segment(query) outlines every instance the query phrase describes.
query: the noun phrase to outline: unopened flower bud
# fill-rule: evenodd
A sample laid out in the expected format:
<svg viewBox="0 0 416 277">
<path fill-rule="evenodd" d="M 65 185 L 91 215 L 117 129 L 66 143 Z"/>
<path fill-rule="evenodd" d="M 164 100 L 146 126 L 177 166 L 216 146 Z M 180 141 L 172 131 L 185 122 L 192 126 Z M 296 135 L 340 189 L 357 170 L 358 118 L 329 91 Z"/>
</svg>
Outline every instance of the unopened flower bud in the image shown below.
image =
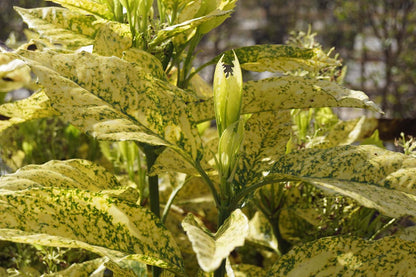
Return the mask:
<svg viewBox="0 0 416 277">
<path fill-rule="evenodd" d="M 214 77 L 214 102 L 215 114 L 220 138 L 224 130 L 233 123 L 239 120 L 241 111 L 242 95 L 242 85 L 243 87 L 242 75 L 240 65 L 236 55 L 234 54 L 233 66 L 224 64 L 223 61 L 224 56 L 222 56 L 216 67 Z"/>
</svg>

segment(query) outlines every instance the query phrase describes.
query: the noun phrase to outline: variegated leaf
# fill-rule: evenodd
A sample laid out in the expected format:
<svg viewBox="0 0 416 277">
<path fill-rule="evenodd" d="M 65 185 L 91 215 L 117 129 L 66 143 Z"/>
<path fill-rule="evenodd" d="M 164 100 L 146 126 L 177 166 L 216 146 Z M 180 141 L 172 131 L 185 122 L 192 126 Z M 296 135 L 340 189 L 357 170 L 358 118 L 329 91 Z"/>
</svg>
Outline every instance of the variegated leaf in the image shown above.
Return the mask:
<svg viewBox="0 0 416 277">
<path fill-rule="evenodd" d="M 111 20 L 115 17 L 114 16 L 111 10 L 109 10 L 107 5 L 103 4 L 99 1 L 91 0 L 51 0 L 51 1 L 63 6 L 64 7 L 69 9 L 70 10 L 74 10 L 85 14 L 89 14 L 97 16 L 106 19 Z"/>
<path fill-rule="evenodd" d="M 257 211 L 253 217 L 249 222 L 249 233 L 246 240 L 259 245 L 267 247 L 274 250 L 278 253 L 278 249 L 276 237 L 274 236 L 273 229 L 270 223 L 266 217 L 261 212 Z"/>
<path fill-rule="evenodd" d="M 192 245 L 194 251 L 197 255 L 198 262 L 201 268 L 206 272 L 210 272 L 216 270 L 220 265 L 223 259 L 227 258 L 231 252 L 237 247 L 243 245 L 245 239 L 248 234 L 248 220 L 241 210 L 236 209 L 218 230 L 217 233 L 213 234 L 206 228 L 200 220 L 191 214 L 190 214 L 183 220 L 182 225 Z"/>
<path fill-rule="evenodd" d="M 329 58 L 328 56 L 319 49 L 311 49 L 301 48 L 285 45 L 280 45 L 266 44 L 264 45 L 257 45 L 244 47 L 224 52 L 224 55 L 230 59 L 233 55 L 233 51 L 235 52 L 239 60 L 241 67 L 246 70 L 260 72 L 268 71 L 273 72 L 286 72 L 300 69 L 310 71 L 316 71 L 323 67 L 339 65 L 337 60 Z M 221 56 L 218 56 L 208 63 L 213 64 L 217 63 Z"/>
<path fill-rule="evenodd" d="M 248 186 L 257 181 L 263 178 L 262 172 L 269 169 L 276 158 L 282 156 L 286 151 L 286 145 L 290 137 L 292 127 L 290 113 L 287 109 L 286 111 L 267 112 L 252 114 L 245 125 L 244 140 L 239 160 L 240 159 L 235 176 L 235 184 L 240 188 Z"/>
<path fill-rule="evenodd" d="M 243 113 L 256 113 L 266 111 L 275 111 L 280 109 L 332 107 L 344 107 L 367 108 L 380 113 L 381 111 L 374 102 L 370 101 L 367 95 L 360 91 L 356 91 L 345 88 L 334 82 L 326 80 L 313 79 L 299 76 L 282 76 L 253 81 L 249 81 L 244 84 L 243 91 L 243 100 L 242 107 Z M 214 118 L 213 100 L 211 97 L 209 100 L 188 104 L 190 111 L 196 116 L 195 121 L 200 122 Z"/>
<path fill-rule="evenodd" d="M 97 20 L 94 17 L 80 14 L 80 13 L 57 7 L 50 7 L 30 9 L 26 9 L 15 7 L 16 10 L 27 24 L 29 28 L 36 30 L 41 36 L 48 39 L 51 43 L 64 45 L 65 47 L 74 48 L 93 44 L 93 37 L 95 36 L 96 30 L 93 23 Z"/>
<path fill-rule="evenodd" d="M 58 113 L 51 107 L 49 99 L 41 90 L 27 98 L 14 102 L 4 104 L 0 106 L 0 115 L 8 120 L 0 120 L 0 132 L 4 130 L 13 125 L 17 124 L 33 119 L 49 117 L 58 115 Z"/>
<path fill-rule="evenodd" d="M 134 140 L 159 145 L 167 145 L 175 149 L 190 160 L 200 159 L 200 141 L 197 130 L 196 125 L 190 121 L 190 117 L 187 113 L 185 104 L 178 94 L 182 97 L 188 97 L 187 93 L 164 81 L 156 79 L 142 71 L 140 67 L 116 57 L 104 57 L 84 52 L 75 54 L 59 54 L 52 52 L 39 52 L 21 51 L 20 54 L 32 59 L 38 60 L 55 71 L 30 60 L 26 60 L 45 88 L 45 92 L 51 100 L 52 106 L 61 113 L 63 117 L 82 130 L 90 133 L 100 139 L 109 140 Z"/>
<path fill-rule="evenodd" d="M 151 175 L 154 175 L 166 172 L 180 172 L 195 176 L 201 174 L 181 156 L 177 153 L 169 149 L 165 149 L 158 157 L 150 172 Z M 202 167 L 207 173 L 211 173 L 216 174 L 215 165 L 215 161 L 214 156 L 218 150 L 218 134 L 217 130 L 210 129 L 208 133 L 202 137 L 202 142 L 204 154 L 202 159 L 200 163 Z"/>
<path fill-rule="evenodd" d="M 403 154 L 386 150 L 369 145 L 361 146 L 342 146 L 329 149 L 306 149 L 290 153 L 277 160 L 267 178 L 275 180 L 296 180 L 311 183 L 325 189 L 351 197 L 364 206 L 376 209 L 390 217 L 398 217 L 406 215 L 416 215 L 416 159 Z"/>
<path fill-rule="evenodd" d="M 248 264 L 235 264 L 237 265 L 232 265 L 232 269 L 235 277 L 265 277 L 267 274 L 267 272 L 262 268 L 254 265 Z"/>
<path fill-rule="evenodd" d="M 322 138 L 320 143 L 315 143 L 312 145 L 308 145 L 308 147 L 323 148 L 327 148 L 334 147 L 340 145 L 348 145 L 361 140 L 368 137 L 376 130 L 377 126 L 377 120 L 368 118 L 364 116 L 363 117 L 356 119 L 348 121 L 340 121 Z"/>
<path fill-rule="evenodd" d="M 185 4 L 184 6 L 180 12 L 178 16 L 178 22 L 180 23 L 191 19 L 194 18 L 200 9 L 202 4 L 202 0 L 193 0 L 191 1 L 181 1 Z M 172 5 L 168 5 L 171 7 L 172 7 Z M 168 1 L 163 1 L 166 2 Z"/>
<path fill-rule="evenodd" d="M 5 175 L 0 178 L 0 182 L 1 189 L 12 191 L 17 191 L 36 188 L 47 187 L 56 187 L 68 189 L 79 189 L 94 192 L 98 192 L 107 189 L 114 189 L 119 186 L 119 184 L 114 176 L 112 175 L 102 167 L 96 165 L 86 160 L 73 159 L 62 162 L 60 161 L 51 161 L 42 165 L 28 165 L 19 169 L 16 174 Z"/>
<path fill-rule="evenodd" d="M 82 248 L 108 257 L 114 262 L 122 265 L 122 260 L 133 260 L 169 269 L 179 274 L 183 274 L 183 267 L 180 253 L 172 236 L 152 213 L 143 207 L 116 199 L 100 193 L 101 189 L 117 188 L 118 184 L 115 178 L 103 168 L 83 160 L 71 160 L 67 161 L 54 161 L 38 166 L 26 166 L 14 174 L 4 176 L 0 178 L 0 216 L 2 220 L 0 224 L 0 239 L 25 243 L 33 243 L 49 246 Z"/>
<path fill-rule="evenodd" d="M 143 71 L 152 75 L 152 76 L 161 80 L 167 80 L 167 77 L 165 73 L 162 65 L 160 61 L 153 55 L 145 51 L 141 50 L 137 48 L 130 48 L 122 53 L 122 59 L 127 61 L 131 63 L 135 63 L 137 66 L 141 67 Z"/>
<path fill-rule="evenodd" d="M 43 277 L 51 277 L 72 276 L 89 276 L 108 260 L 107 258 L 103 257 L 81 263 L 77 263 L 73 264 L 66 269 L 58 272 L 46 274 L 43 274 Z M 104 265 L 102 269 L 105 269 Z"/>
<path fill-rule="evenodd" d="M 105 56 L 114 56 L 121 57 L 124 51 L 132 47 L 132 36 L 129 25 L 112 21 L 101 23 L 97 23 L 98 29 L 94 42 L 94 53 L 96 53 Z"/>
<path fill-rule="evenodd" d="M 416 242 L 416 226 L 412 226 L 408 227 L 403 229 L 404 230 L 399 230 L 395 236 L 396 236 L 403 240 L 413 241 Z"/>
<path fill-rule="evenodd" d="M 224 16 L 228 16 L 232 11 L 225 11 L 215 10 L 207 15 L 182 22 L 178 24 L 169 26 L 159 31 L 154 38 L 149 44 L 150 47 L 155 47 L 159 45 L 170 38 L 196 28 L 200 25 L 214 18 L 220 18 Z"/>
<path fill-rule="evenodd" d="M 314 242 L 308 243 L 292 250 L 288 253 L 280 258 L 278 262 L 269 271 L 267 276 L 271 277 L 286 276 L 284 277 L 321 276 L 414 276 L 416 272 L 414 265 L 416 261 L 416 242 L 405 241 L 394 237 L 388 237 L 374 241 L 368 241 L 357 238 L 327 237 Z"/>
<path fill-rule="evenodd" d="M 224 14 L 213 18 L 208 21 L 200 25 L 197 31 L 202 34 L 206 34 L 223 23 L 230 15 L 235 7 L 237 0 L 220 0 L 218 1 L 207 1 L 202 4 L 203 7 L 198 13 L 202 12 L 204 15 L 209 16 L 212 14 L 216 14 L 222 12 L 228 12 Z"/>
<path fill-rule="evenodd" d="M 30 70 L 24 62 L 20 60 L 15 58 L 15 56 L 6 54 L 0 53 L 0 93 L 6 93 L 11 91 L 17 89 L 29 84 L 31 80 Z M 0 99 L 0 103 L 2 103 L 4 99 Z"/>
</svg>

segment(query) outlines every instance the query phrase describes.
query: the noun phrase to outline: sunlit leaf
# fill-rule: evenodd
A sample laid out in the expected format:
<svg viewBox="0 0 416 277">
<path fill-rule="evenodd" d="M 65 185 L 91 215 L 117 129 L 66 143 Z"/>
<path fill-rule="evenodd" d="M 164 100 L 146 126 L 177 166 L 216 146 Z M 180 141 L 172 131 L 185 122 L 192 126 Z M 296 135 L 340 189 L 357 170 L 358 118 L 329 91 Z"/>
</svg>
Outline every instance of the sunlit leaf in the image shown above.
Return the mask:
<svg viewBox="0 0 416 277">
<path fill-rule="evenodd" d="M 80 13 L 57 7 L 50 7 L 30 9 L 26 9 L 15 7 L 16 11 L 22 16 L 23 20 L 27 23 L 29 28 L 36 30 L 42 37 L 48 39 L 51 43 L 63 45 L 66 47 L 75 48 L 82 46 L 93 44 L 93 37 L 95 36 L 96 30 L 93 23 L 97 20 L 94 17 L 81 14 Z"/>
<path fill-rule="evenodd" d="M 167 77 L 165 73 L 162 65 L 160 61 L 156 57 L 149 53 L 145 51 L 135 48 L 130 48 L 122 53 L 122 59 L 141 67 L 144 72 L 148 73 L 157 78 L 161 80 L 167 80 Z"/>
<path fill-rule="evenodd" d="M 71 276 L 89 276 L 102 265 L 106 262 L 105 261 L 109 259 L 103 258 L 100 258 L 92 260 L 81 263 L 75 263 L 70 266 L 66 269 L 58 272 L 46 274 L 43 274 L 44 277 L 50 277 Z M 104 265 L 103 269 L 105 269 Z"/>
<path fill-rule="evenodd" d="M 257 211 L 253 217 L 249 222 L 249 233 L 246 240 L 256 244 L 270 248 L 278 252 L 277 241 L 273 233 L 273 229 L 268 220 L 261 212 Z"/>
<path fill-rule="evenodd" d="M 89 14 L 97 16 L 106 19 L 110 20 L 114 18 L 113 12 L 109 10 L 107 5 L 103 4 L 99 1 L 89 0 L 51 0 L 51 1 L 61 5 L 66 8 L 70 10 L 74 10 L 85 14 Z"/>
<path fill-rule="evenodd" d="M 178 24 L 169 26 L 159 31 L 154 38 L 149 44 L 150 47 L 154 47 L 159 45 L 170 38 L 187 31 L 194 29 L 203 23 L 208 21 L 214 18 L 223 17 L 224 15 L 228 15 L 232 11 L 221 11 L 217 10 L 205 16 L 192 19 L 182 22 Z"/>
<path fill-rule="evenodd" d="M 290 277 L 309 276 L 412 276 L 416 274 L 416 270 L 413 265 L 416 260 L 416 242 L 405 241 L 397 238 L 389 237 L 374 241 L 367 241 L 357 238 L 327 237 L 314 242 L 308 243 L 292 250 L 287 254 L 281 257 L 277 263 L 272 267 L 267 276 L 273 277 L 284 276 Z"/>
<path fill-rule="evenodd" d="M 100 193 L 101 189 L 117 188 L 118 184 L 115 178 L 103 168 L 83 160 L 71 160 L 67 161 L 52 161 L 42 165 L 33 165 L 25 167 L 13 174 L 0 177 L 0 216 L 2 220 L 0 224 L 0 239 L 25 243 L 33 243 L 49 246 L 82 248 L 110 258 L 113 262 L 118 263 L 124 259 L 137 261 L 161 267 L 182 274 L 183 268 L 179 250 L 173 238 L 152 213 L 143 207 L 116 199 Z"/>
<path fill-rule="evenodd" d="M 202 11 L 202 14 L 208 16 L 212 14 L 216 14 L 222 12 L 227 12 L 220 16 L 213 18 L 206 22 L 200 25 L 197 31 L 202 34 L 206 34 L 223 23 L 230 15 L 235 7 L 237 0 L 220 0 L 218 1 L 206 1 L 202 2 L 202 7 L 198 13 L 199 15 Z"/>
<path fill-rule="evenodd" d="M 254 113 L 248 120 L 245 125 L 245 137 L 240 155 L 239 162 L 235 177 L 236 186 L 243 187 L 248 186 L 254 182 L 261 180 L 263 177 L 262 173 L 270 168 L 274 160 L 284 154 L 286 150 L 286 145 L 290 137 L 291 129 L 290 111 L 278 111 L 274 112 Z"/>
<path fill-rule="evenodd" d="M 306 149 L 290 153 L 277 160 L 268 178 L 279 180 L 285 179 L 302 181 L 314 184 L 327 190 L 345 195 L 354 199 L 364 206 L 377 209 L 384 214 L 391 217 L 399 217 L 405 215 L 416 215 L 416 159 L 397 152 L 393 152 L 369 145 L 362 146 L 342 146 L 329 149 Z"/>
<path fill-rule="evenodd" d="M 217 233 L 213 234 L 206 228 L 200 220 L 191 214 L 190 214 L 183 220 L 182 225 L 186 232 L 189 239 L 192 243 L 193 250 L 197 255 L 198 262 L 200 266 L 205 272 L 209 272 L 213 271 L 219 267 L 223 259 L 225 259 L 235 248 L 244 244 L 245 237 L 248 235 L 248 219 L 240 210 L 236 209 L 218 230 Z"/>
<path fill-rule="evenodd" d="M 374 102 L 370 101 L 368 97 L 363 92 L 351 90 L 343 87 L 334 82 L 326 80 L 313 79 L 299 76 L 282 76 L 253 81 L 249 81 L 244 84 L 243 91 L 243 100 L 242 107 L 243 113 L 256 113 L 266 111 L 275 111 L 281 109 L 332 107 L 344 107 L 367 108 L 380 113 L 381 111 Z M 211 97 L 209 100 L 188 104 L 189 108 L 194 115 L 197 122 L 214 118 L 213 101 Z"/>
<path fill-rule="evenodd" d="M 235 277 L 264 277 L 268 274 L 267 273 L 263 268 L 253 265 L 249 264 L 235 264 L 237 265 L 232 265 L 232 267 L 234 274 Z"/>
<path fill-rule="evenodd" d="M 18 59 L 13 59 L 13 57 L 0 54 L 1 55 L 0 60 L 0 93 L 6 93 L 13 90 L 18 89 L 24 86 L 29 84 L 31 80 L 30 70 L 24 62 Z M 0 99 L 0 103 L 2 103 L 4 99 Z"/>
<path fill-rule="evenodd" d="M 97 24 L 98 30 L 94 42 L 94 53 L 96 53 L 105 56 L 114 56 L 121 57 L 124 51 L 132 47 L 132 36 L 129 25 L 117 22 L 110 21 L 110 22 L 101 23 Z"/>
<path fill-rule="evenodd" d="M 370 136 L 373 131 L 377 128 L 377 120 L 372 120 L 363 116 L 363 117 L 356 119 L 348 121 L 340 121 L 323 137 L 323 141 L 317 144 L 314 144 L 313 147 L 324 148 L 334 147 L 340 145 L 348 145 L 361 140 Z"/>
<path fill-rule="evenodd" d="M 0 132 L 4 130 L 13 125 L 21 123 L 33 119 L 59 115 L 51 106 L 49 99 L 41 90 L 27 98 L 14 102 L 4 104 L 0 106 L 0 115 L 6 119 L 0 121 Z"/>
<path fill-rule="evenodd" d="M 266 71 L 275 72 L 284 72 L 303 69 L 309 71 L 316 71 L 323 67 L 339 65 L 339 62 L 329 57 L 319 49 L 311 49 L 301 48 L 285 45 L 263 44 L 265 45 L 257 45 L 238 48 L 224 52 L 224 55 L 230 59 L 232 58 L 232 51 L 235 51 L 242 68 L 246 70 L 260 72 Z M 217 63 L 220 57 L 218 56 L 208 63 L 212 64 Z"/>
<path fill-rule="evenodd" d="M 191 1 L 181 1 L 186 3 L 185 4 L 178 16 L 178 22 L 183 22 L 191 19 L 194 18 L 200 9 L 202 4 L 202 0 L 195 0 Z M 174 5 L 170 5 L 171 8 Z M 167 2 L 169 1 L 165 1 L 163 2 Z"/>
<path fill-rule="evenodd" d="M 56 71 L 51 70 L 32 61 L 27 61 L 43 86 L 45 92 L 51 100 L 52 106 L 62 114 L 64 118 L 85 132 L 88 132 L 100 139 L 109 140 L 134 140 L 159 145 L 167 145 L 195 160 L 200 156 L 200 141 L 195 124 L 190 121 L 190 117 L 187 113 L 185 103 L 176 94 L 186 95 L 186 92 L 179 89 L 165 81 L 156 79 L 142 71 L 140 67 L 116 57 L 104 57 L 84 52 L 75 54 L 57 54 L 53 52 L 37 53 L 27 51 L 20 53 L 27 57 L 38 60 Z"/>
</svg>

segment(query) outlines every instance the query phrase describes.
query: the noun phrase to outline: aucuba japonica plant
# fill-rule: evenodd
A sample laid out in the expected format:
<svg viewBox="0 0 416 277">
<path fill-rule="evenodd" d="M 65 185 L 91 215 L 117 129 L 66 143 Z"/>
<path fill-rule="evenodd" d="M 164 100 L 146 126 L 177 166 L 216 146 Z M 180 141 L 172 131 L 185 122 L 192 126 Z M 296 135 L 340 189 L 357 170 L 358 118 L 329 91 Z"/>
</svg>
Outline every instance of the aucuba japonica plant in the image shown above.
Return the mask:
<svg viewBox="0 0 416 277">
<path fill-rule="evenodd" d="M 344 219 L 357 225 L 365 217 L 369 225 L 363 227 L 375 238 L 400 218 L 416 216 L 416 158 L 369 145 L 349 145 L 362 139 L 366 129 L 365 118 L 349 122 L 326 120 L 324 116 L 335 117 L 326 107 L 353 107 L 382 112 L 364 93 L 345 88 L 329 76 L 341 63 L 313 43 L 313 48 L 290 45 L 259 45 L 237 48 L 221 53 L 205 64 L 193 69 L 195 51 L 203 36 L 223 22 L 231 13 L 236 1 L 126 0 L 53 0 L 63 6 L 32 9 L 15 8 L 30 28 L 39 34 L 17 49 L 3 52 L 0 72 L 9 89 L 28 85 L 36 90 L 29 98 L 0 105 L 0 131 L 11 136 L 10 129 L 30 120 L 57 117 L 101 141 L 100 148 L 107 160 L 91 162 L 85 159 L 53 160 L 41 165 L 28 165 L 0 178 L 0 239 L 56 247 L 81 248 L 98 254 L 103 257 L 77 265 L 55 274 L 103 276 L 106 267 L 116 276 L 147 276 L 151 265 L 153 276 L 221 276 L 242 274 L 248 276 L 306 276 L 324 274 L 414 274 L 412 265 L 416 257 L 413 227 L 405 228 L 395 236 L 387 235 L 377 241 L 334 232 L 307 242 L 295 240 L 292 214 L 318 230 L 323 215 L 334 218 L 333 212 L 346 212 Z M 243 258 L 245 246 L 265 247 L 276 259 L 271 266 L 240 263 L 229 254 L 234 251 Z M 273 77 L 243 82 L 241 70 L 278 73 Z M 213 89 L 198 74 L 203 67 L 216 64 Z M 307 142 L 313 120 L 319 128 L 313 144 Z M 291 113 L 293 109 L 311 109 L 317 112 Z M 324 200 L 320 211 L 314 208 L 316 199 Z M 205 127 L 215 118 L 218 130 Z M 126 166 L 114 165 L 123 159 Z M 337 196 L 323 196 L 325 191 Z M 30 74 L 37 77 L 31 82 Z"/>
</svg>

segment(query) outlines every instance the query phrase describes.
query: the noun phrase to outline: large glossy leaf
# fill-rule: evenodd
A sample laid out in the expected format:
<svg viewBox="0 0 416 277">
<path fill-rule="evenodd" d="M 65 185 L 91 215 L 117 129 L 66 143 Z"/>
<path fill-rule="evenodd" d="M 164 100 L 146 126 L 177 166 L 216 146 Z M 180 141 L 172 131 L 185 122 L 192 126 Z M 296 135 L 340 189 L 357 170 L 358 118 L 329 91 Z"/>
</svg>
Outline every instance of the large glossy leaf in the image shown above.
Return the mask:
<svg viewBox="0 0 416 277">
<path fill-rule="evenodd" d="M 369 145 L 361 146 L 342 146 L 329 149 L 306 149 L 290 153 L 277 160 L 267 178 L 278 180 L 297 180 L 311 183 L 328 190 L 348 196 L 354 199 L 364 206 L 376 209 L 390 217 L 399 217 L 405 215 L 416 215 L 416 159 L 403 154 L 386 150 Z"/>
<path fill-rule="evenodd" d="M 51 1 L 61 5 L 66 8 L 70 10 L 74 10 L 85 14 L 89 14 L 97 16 L 105 19 L 112 20 L 114 16 L 111 10 L 109 10 L 107 5 L 101 3 L 101 1 L 87 0 L 51 0 Z"/>
<path fill-rule="evenodd" d="M 414 265 L 416 261 L 416 242 L 405 241 L 398 238 L 389 237 L 374 241 L 367 241 L 357 238 L 327 237 L 314 242 L 308 243 L 292 250 L 278 261 L 269 272 L 267 276 L 273 277 L 284 276 L 290 277 L 317 276 L 414 276 L 416 272 Z"/>
<path fill-rule="evenodd" d="M 51 106 L 49 99 L 41 90 L 27 98 L 14 102 L 4 104 L 0 106 L 0 114 L 4 119 L 0 121 L 0 132 L 13 125 L 21 123 L 33 119 L 59 115 Z"/>
<path fill-rule="evenodd" d="M 302 69 L 309 71 L 316 71 L 323 67 L 340 65 L 338 61 L 329 57 L 319 49 L 311 49 L 301 48 L 285 45 L 263 44 L 265 45 L 257 45 L 238 48 L 224 52 L 224 55 L 230 59 L 233 55 L 232 51 L 236 53 L 242 68 L 246 70 L 260 72 L 266 71 L 275 72 L 285 72 Z M 220 57 L 218 56 L 208 63 L 217 63 Z"/>
<path fill-rule="evenodd" d="M 168 145 L 189 158 L 196 159 L 200 156 L 199 149 L 200 141 L 195 124 L 190 121 L 190 117 L 187 113 L 185 104 L 181 98 L 189 96 L 185 92 L 164 81 L 157 79 L 142 71 L 140 67 L 116 57 L 104 57 L 84 52 L 75 54 L 59 54 L 52 52 L 41 53 L 26 51 L 19 52 L 32 59 L 38 60 L 55 71 L 30 60 L 27 61 L 43 86 L 45 92 L 51 100 L 52 106 L 61 113 L 63 117 L 82 130 L 90 133 L 100 139 L 111 140 L 133 140 L 160 145 Z"/>
<path fill-rule="evenodd" d="M 52 161 L 42 165 L 24 167 L 14 174 L 4 176 L 0 178 L 0 239 L 26 243 L 34 243 L 49 246 L 82 248 L 109 257 L 114 263 L 121 263 L 121 260 L 134 260 L 168 269 L 181 274 L 183 270 L 182 261 L 179 250 L 170 234 L 150 211 L 140 206 L 114 198 L 99 192 L 103 189 L 116 189 L 118 185 L 116 179 L 103 168 L 83 160 L 70 160 L 68 161 Z"/>
<path fill-rule="evenodd" d="M 275 111 L 281 109 L 333 107 L 343 107 L 366 108 L 379 112 L 381 111 L 363 92 L 351 90 L 343 87 L 334 82 L 297 76 L 282 76 L 253 81 L 249 81 L 244 84 L 242 109 L 244 113 L 256 113 L 266 111 Z M 213 101 L 211 97 L 209 100 L 189 104 L 189 108 L 195 116 L 195 121 L 200 122 L 214 118 Z"/>
<path fill-rule="evenodd" d="M 201 268 L 206 272 L 211 272 L 219 267 L 223 259 L 227 258 L 231 252 L 235 248 L 244 244 L 245 237 L 248 235 L 248 220 L 241 210 L 236 209 L 214 235 L 205 227 L 201 221 L 191 214 L 190 214 L 183 220 L 182 225 L 185 230 L 194 250 L 197 255 L 198 262 Z"/>
<path fill-rule="evenodd" d="M 236 184 L 240 187 L 248 186 L 254 182 L 258 181 L 263 178 L 262 173 L 270 167 L 274 160 L 282 155 L 286 152 L 286 145 L 290 137 L 292 127 L 290 113 L 287 109 L 286 111 L 266 112 L 253 114 L 245 124 L 244 140 L 235 177 Z"/>
<path fill-rule="evenodd" d="M 41 36 L 49 40 L 53 43 L 63 45 L 72 48 L 93 44 L 93 38 L 95 35 L 96 29 L 93 24 L 96 20 L 94 17 L 81 14 L 80 13 L 57 7 L 51 7 L 30 9 L 26 9 L 15 7 L 16 10 L 27 24 L 29 28 L 36 30 Z"/>
</svg>

